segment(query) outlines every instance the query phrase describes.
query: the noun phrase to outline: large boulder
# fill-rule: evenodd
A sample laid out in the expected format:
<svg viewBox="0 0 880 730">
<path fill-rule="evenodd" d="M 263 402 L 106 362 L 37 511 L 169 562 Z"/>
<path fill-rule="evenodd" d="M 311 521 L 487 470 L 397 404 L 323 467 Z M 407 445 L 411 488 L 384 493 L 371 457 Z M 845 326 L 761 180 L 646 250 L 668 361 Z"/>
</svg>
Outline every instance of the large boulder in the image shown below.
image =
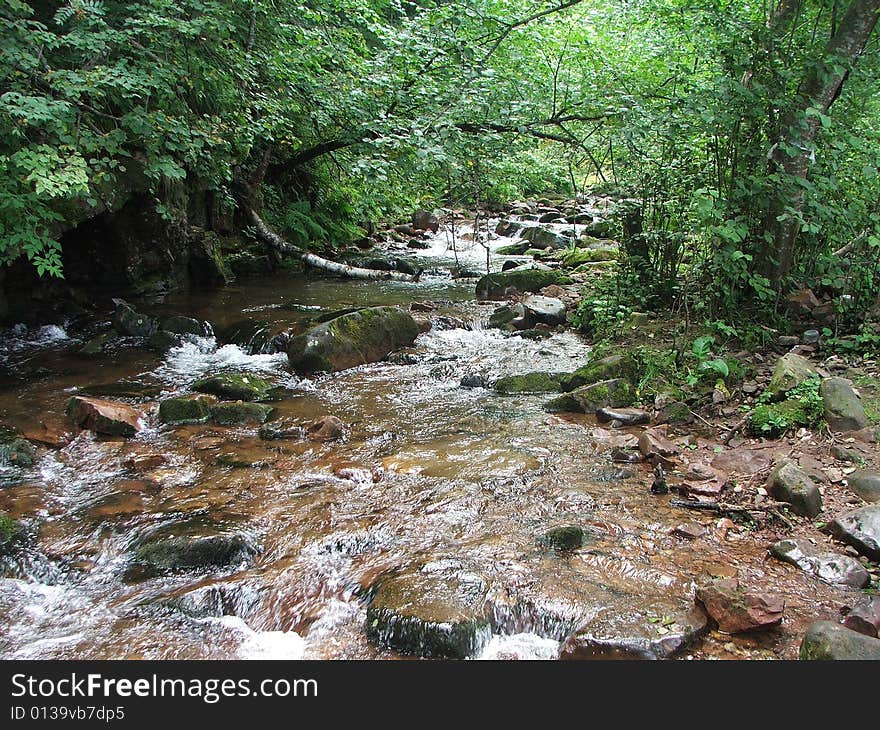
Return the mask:
<svg viewBox="0 0 880 730">
<path fill-rule="evenodd" d="M 395 349 L 411 345 L 419 334 L 419 326 L 409 313 L 397 307 L 386 306 L 368 308 L 344 315 L 316 326 L 290 340 L 288 355 L 292 368 L 298 373 L 309 373 L 321 371 L 334 372 L 381 360 Z"/>
<path fill-rule="evenodd" d="M 551 297 L 536 295 L 529 295 L 522 299 L 521 304 L 525 311 L 527 320 L 531 323 L 529 328 L 539 323 L 553 326 L 566 323 L 566 306 L 561 300 Z"/>
<path fill-rule="evenodd" d="M 795 566 L 829 584 L 843 585 L 855 588 L 864 588 L 870 581 L 870 577 L 864 566 L 854 558 L 836 553 L 819 551 L 807 540 L 786 539 L 775 543 L 770 549 L 771 554 L 778 559 Z"/>
<path fill-rule="evenodd" d="M 824 417 L 831 431 L 840 432 L 859 431 L 867 426 L 867 420 L 864 408 L 850 381 L 840 377 L 832 377 L 821 382 L 820 393 L 823 401 Z"/>
<path fill-rule="evenodd" d="M 131 436 L 145 428 L 143 414 L 131 406 L 101 399 L 72 396 L 68 402 L 66 409 L 66 415 L 76 426 L 98 433 L 113 436 Z"/>
<path fill-rule="evenodd" d="M 117 300 L 117 308 L 112 319 L 113 328 L 119 333 L 123 335 L 141 337 L 148 337 L 158 330 L 159 324 L 156 319 L 138 312 L 121 300 Z"/>
<path fill-rule="evenodd" d="M 230 567 L 249 562 L 259 552 L 252 539 L 244 534 L 227 530 L 209 521 L 192 520 L 188 522 L 158 529 L 140 540 L 132 557 L 131 570 L 138 578 L 187 571 L 199 571 Z"/>
<path fill-rule="evenodd" d="M 696 591 L 696 598 L 705 608 L 710 617 L 715 620 L 721 632 L 729 634 L 768 628 L 779 625 L 782 621 L 785 604 L 784 600 L 778 596 L 746 590 L 741 587 L 735 578 L 716 580 L 698 587 Z"/>
<path fill-rule="evenodd" d="M 828 621 L 817 621 L 810 625 L 801 643 L 799 656 L 800 660 L 880 660 L 880 640 L 851 630 L 839 624 Z"/>
<path fill-rule="evenodd" d="M 545 409 L 549 412 L 569 412 L 592 413 L 599 409 L 608 407 L 617 408 L 628 406 L 633 400 L 633 388 L 628 381 L 617 378 L 602 381 L 581 387 L 554 399 L 545 404 Z"/>
<path fill-rule="evenodd" d="M 476 653 L 490 638 L 489 618 L 485 606 L 487 586 L 479 575 L 464 569 L 454 561 L 438 561 L 382 580 L 375 590 L 368 605 L 365 625 L 367 636 L 375 643 L 403 654 L 436 658 L 463 659 Z"/>
<path fill-rule="evenodd" d="M 272 399 L 273 384 L 250 373 L 220 373 L 199 379 L 192 385 L 192 389 L 197 392 L 213 395 L 225 400 L 242 401 L 262 401 Z"/>
<path fill-rule="evenodd" d="M 549 229 L 538 226 L 533 226 L 522 232 L 521 238 L 531 243 L 536 248 L 543 249 L 549 247 L 555 249 L 561 249 L 566 247 L 569 243 L 569 239 Z"/>
<path fill-rule="evenodd" d="M 833 535 L 839 540 L 854 547 L 859 553 L 875 561 L 880 561 L 880 504 L 871 504 L 838 517 L 830 523 L 830 528 Z"/>
<path fill-rule="evenodd" d="M 863 469 L 855 472 L 849 475 L 847 482 L 849 489 L 865 501 L 871 503 L 875 503 L 880 502 L 880 473 L 873 471 Z"/>
<path fill-rule="evenodd" d="M 570 279 L 559 272 L 551 269 L 525 266 L 506 271 L 484 275 L 476 284 L 476 296 L 480 299 L 503 299 L 512 294 L 517 293 L 536 292 L 552 284 L 563 284 L 570 283 Z"/>
<path fill-rule="evenodd" d="M 781 398 L 789 391 L 809 379 L 815 377 L 819 377 L 819 373 L 809 361 L 801 355 L 789 353 L 779 359 L 774 369 L 767 391 L 773 394 L 774 398 Z"/>
<path fill-rule="evenodd" d="M 784 459 L 773 470 L 768 477 L 767 488 L 769 494 L 777 500 L 790 503 L 793 511 L 797 514 L 811 518 L 816 517 L 822 510 L 822 498 L 817 485 L 813 482 L 811 478 L 793 462 Z"/>
<path fill-rule="evenodd" d="M 496 392 L 503 395 L 537 393 L 550 393 L 559 391 L 560 373 L 534 372 L 527 374 L 503 377 L 495 382 L 494 387 Z"/>
</svg>

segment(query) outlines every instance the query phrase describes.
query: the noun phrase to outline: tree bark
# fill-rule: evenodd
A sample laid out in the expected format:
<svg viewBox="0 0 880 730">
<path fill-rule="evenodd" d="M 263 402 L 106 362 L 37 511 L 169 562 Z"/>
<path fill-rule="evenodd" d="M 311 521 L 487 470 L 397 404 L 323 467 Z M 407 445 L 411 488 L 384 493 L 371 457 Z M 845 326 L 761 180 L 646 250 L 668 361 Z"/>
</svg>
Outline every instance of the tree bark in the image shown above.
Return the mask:
<svg viewBox="0 0 880 730">
<path fill-rule="evenodd" d="M 272 230 L 267 225 L 250 205 L 242 205 L 245 209 L 255 226 L 259 237 L 280 253 L 293 255 L 307 265 L 316 268 L 345 277 L 375 280 L 392 280 L 408 282 L 417 282 L 419 277 L 392 271 L 367 269 L 348 265 L 326 259 L 292 245 Z"/>
<path fill-rule="evenodd" d="M 774 167 L 787 177 L 787 188 L 772 207 L 768 228 L 774 233 L 773 258 L 776 264 L 771 277 L 777 284 L 791 272 L 795 257 L 797 240 L 800 230 L 797 214 L 802 210 L 805 196 L 804 187 L 797 182 L 807 179 L 813 158 L 811 148 L 821 124 L 821 115 L 826 115 L 842 89 L 849 71 L 837 71 L 834 66 L 848 68 L 858 60 L 876 26 L 880 12 L 880 0 L 854 0 L 825 48 L 822 56 L 809 70 L 792 111 L 785 119 L 782 136 L 773 153 Z M 808 110 L 816 110 L 809 116 Z M 785 214 L 784 220 L 777 219 Z"/>
</svg>

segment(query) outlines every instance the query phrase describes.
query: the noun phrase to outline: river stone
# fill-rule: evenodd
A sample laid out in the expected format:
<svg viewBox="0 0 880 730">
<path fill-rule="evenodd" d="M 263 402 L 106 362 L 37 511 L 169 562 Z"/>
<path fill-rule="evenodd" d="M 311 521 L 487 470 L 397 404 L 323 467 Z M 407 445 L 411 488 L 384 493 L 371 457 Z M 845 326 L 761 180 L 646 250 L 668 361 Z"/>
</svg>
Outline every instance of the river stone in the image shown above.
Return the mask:
<svg viewBox="0 0 880 730">
<path fill-rule="evenodd" d="M 432 212 L 424 210 L 417 210 L 412 215 L 411 219 L 412 227 L 416 229 L 426 230 L 430 230 L 434 233 L 438 232 L 440 223 L 439 218 Z"/>
<path fill-rule="evenodd" d="M 767 628 L 779 625 L 782 621 L 785 604 L 784 599 L 778 596 L 743 590 L 736 578 L 725 578 L 712 581 L 697 588 L 695 597 L 705 608 L 710 617 L 715 620 L 721 632 L 730 634 Z"/>
<path fill-rule="evenodd" d="M 880 502 L 880 473 L 867 470 L 859 470 L 849 475 L 847 482 L 849 489 L 867 502 L 872 503 Z"/>
<path fill-rule="evenodd" d="M 531 243 L 534 247 L 543 249 L 549 247 L 553 249 L 560 249 L 565 248 L 568 244 L 568 239 L 560 235 L 549 229 L 538 226 L 534 226 L 522 231 L 521 238 Z"/>
<path fill-rule="evenodd" d="M 487 590 L 485 583 L 479 576 L 460 568 L 454 561 L 440 561 L 382 580 L 368 604 L 365 626 L 367 636 L 377 644 L 403 654 L 434 658 L 463 659 L 476 654 L 489 640 L 491 633 L 485 605 Z"/>
<path fill-rule="evenodd" d="M 181 335 L 160 329 L 149 336 L 143 345 L 149 350 L 160 353 L 167 353 L 170 349 L 182 346 L 183 340 Z"/>
<path fill-rule="evenodd" d="M 667 438 L 665 430 L 661 428 L 651 428 L 644 431 L 639 435 L 638 444 L 639 451 L 645 459 L 653 460 L 659 457 L 670 457 L 679 453 L 679 448 Z"/>
<path fill-rule="evenodd" d="M 102 434 L 114 436 L 132 436 L 144 428 L 143 414 L 128 405 L 100 399 L 73 396 L 69 400 L 65 411 L 68 418 L 79 427 Z"/>
<path fill-rule="evenodd" d="M 520 221 L 513 221 L 506 219 L 501 219 L 496 226 L 495 231 L 496 235 L 504 237 L 511 237 L 524 227 Z"/>
<path fill-rule="evenodd" d="M 629 382 L 622 379 L 609 379 L 589 385 L 583 386 L 550 401 L 544 407 L 549 412 L 571 412 L 592 413 L 601 408 L 611 407 L 616 408 L 628 406 L 633 398 L 632 387 Z"/>
<path fill-rule="evenodd" d="M 79 354 L 86 357 L 95 357 L 104 354 L 114 342 L 120 339 L 119 335 L 115 330 L 97 336 L 91 339 L 80 349 Z"/>
<path fill-rule="evenodd" d="M 821 383 L 820 390 L 824 408 L 824 418 L 831 431 L 840 432 L 859 431 L 867 426 L 867 420 L 864 408 L 850 381 L 840 377 L 833 377 L 825 380 Z"/>
<path fill-rule="evenodd" d="M 489 388 L 489 379 L 485 374 L 473 373 L 471 374 L 467 374 L 462 377 L 460 381 L 460 386 L 463 388 Z"/>
<path fill-rule="evenodd" d="M 827 621 L 817 621 L 810 625 L 801 643 L 799 655 L 800 660 L 880 660 L 880 639 L 864 635 L 833 622 Z"/>
<path fill-rule="evenodd" d="M 502 272 L 484 275 L 476 284 L 476 296 L 480 299 L 502 299 L 511 294 L 516 293 L 536 292 L 552 284 L 567 284 L 571 281 L 568 277 L 556 271 L 546 268 L 538 268 L 534 266 L 517 268 Z"/>
<path fill-rule="evenodd" d="M 547 393 L 558 392 L 561 373 L 535 372 L 522 375 L 508 376 L 495 381 L 494 388 L 496 392 L 503 395 L 537 393 Z"/>
<path fill-rule="evenodd" d="M 25 540 L 26 535 L 26 531 L 21 522 L 10 517 L 5 512 L 0 512 L 0 558 L 9 555 L 20 544 Z"/>
<path fill-rule="evenodd" d="M 210 417 L 215 424 L 225 426 L 255 424 L 262 424 L 270 419 L 275 409 L 264 404 L 242 401 L 216 403 L 210 407 Z"/>
<path fill-rule="evenodd" d="M 633 408 L 608 408 L 599 408 L 596 413 L 597 419 L 601 422 L 605 423 L 615 421 L 623 425 L 628 426 L 646 424 L 650 421 L 650 415 L 644 410 Z"/>
<path fill-rule="evenodd" d="M 119 381 L 110 383 L 102 383 L 86 386 L 79 389 L 78 394 L 87 396 L 103 398 L 126 398 L 142 400 L 154 399 L 162 393 L 162 387 L 155 385 L 151 385 L 138 381 Z"/>
<path fill-rule="evenodd" d="M 880 595 L 868 596 L 851 610 L 844 620 L 844 625 L 848 628 L 859 633 L 876 638 L 880 635 Z"/>
<path fill-rule="evenodd" d="M 343 437 L 345 425 L 339 418 L 331 415 L 325 415 L 313 421 L 305 427 L 305 432 L 310 440 L 322 442 L 337 440 Z"/>
<path fill-rule="evenodd" d="M 816 517 L 822 510 L 822 498 L 817 486 L 808 475 L 793 462 L 784 459 L 773 470 L 768 477 L 767 488 L 770 495 L 776 500 L 790 503 L 793 511 L 797 514 L 811 518 Z"/>
<path fill-rule="evenodd" d="M 265 380 L 248 373 L 219 373 L 197 380 L 191 387 L 195 391 L 216 396 L 222 399 L 237 401 L 264 401 L 272 398 L 272 384 Z"/>
<path fill-rule="evenodd" d="M 510 330 L 513 329 L 528 329 L 525 321 L 526 313 L 525 309 L 521 303 L 517 303 L 512 305 L 504 305 L 496 309 L 489 318 L 488 324 L 490 328 Z"/>
<path fill-rule="evenodd" d="M 598 631 L 596 627 L 589 624 L 576 630 L 561 646 L 558 658 L 562 660 L 657 660 L 668 659 L 680 653 L 709 632 L 709 618 L 700 606 L 694 605 L 688 610 L 675 614 L 666 634 L 657 636 L 658 625 L 647 620 L 616 636 Z"/>
<path fill-rule="evenodd" d="M 529 295 L 522 299 L 521 304 L 525 311 L 527 319 L 530 323 L 529 328 L 538 323 L 544 323 L 552 326 L 566 323 L 566 306 L 561 300 L 551 297 L 536 295 Z"/>
<path fill-rule="evenodd" d="M 818 372 L 810 362 L 801 355 L 790 353 L 781 357 L 777 362 L 767 390 L 776 398 L 780 398 L 790 390 L 812 377 L 819 377 Z"/>
<path fill-rule="evenodd" d="M 840 516 L 831 522 L 830 527 L 832 534 L 839 540 L 854 547 L 859 553 L 874 561 L 880 561 L 880 504 L 872 504 Z"/>
<path fill-rule="evenodd" d="M 623 355 L 611 355 L 589 363 L 561 379 L 561 389 L 565 392 L 569 392 L 581 387 L 623 375 L 629 379 L 628 364 Z"/>
<path fill-rule="evenodd" d="M 134 551 L 131 569 L 136 576 L 153 576 L 186 571 L 194 571 L 235 566 L 249 561 L 259 552 L 250 537 L 241 533 L 227 532 L 212 524 L 193 521 L 160 529 L 143 539 Z"/>
<path fill-rule="evenodd" d="M 0 465 L 24 468 L 32 466 L 34 462 L 36 453 L 36 448 L 28 441 L 23 438 L 12 438 L 14 439 L 0 445 Z"/>
<path fill-rule="evenodd" d="M 112 318 L 112 324 L 114 329 L 122 335 L 141 337 L 148 337 L 157 331 L 159 325 L 157 320 L 134 310 L 131 306 L 126 303 L 120 301 Z"/>
<path fill-rule="evenodd" d="M 284 418 L 264 424 L 259 430 L 259 437 L 264 440 L 301 440 L 306 438 L 307 434 L 305 429 L 298 420 L 289 418 Z"/>
<path fill-rule="evenodd" d="M 563 553 L 575 550 L 582 546 L 584 538 L 584 531 L 581 527 L 569 525 L 552 529 L 540 536 L 537 541 L 538 546 L 546 548 L 558 553 Z"/>
<path fill-rule="evenodd" d="M 321 371 L 334 372 L 381 360 L 394 350 L 411 345 L 419 334 L 418 324 L 409 313 L 398 307 L 387 306 L 363 309 L 337 318 L 317 326 L 298 336 L 291 338 L 288 353 L 291 366 L 297 373 L 311 373 Z"/>
<path fill-rule="evenodd" d="M 216 397 L 207 395 L 201 394 L 199 395 L 170 398 L 160 402 L 158 415 L 160 422 L 169 425 L 176 425 L 206 423 L 211 418 L 211 406 L 216 403 Z"/>
<path fill-rule="evenodd" d="M 829 584 L 843 585 L 856 588 L 864 588 L 870 581 L 870 577 L 864 566 L 856 559 L 848 556 L 816 550 L 808 540 L 785 539 L 776 543 L 770 549 L 771 554 L 778 559 L 795 566 Z"/>
</svg>

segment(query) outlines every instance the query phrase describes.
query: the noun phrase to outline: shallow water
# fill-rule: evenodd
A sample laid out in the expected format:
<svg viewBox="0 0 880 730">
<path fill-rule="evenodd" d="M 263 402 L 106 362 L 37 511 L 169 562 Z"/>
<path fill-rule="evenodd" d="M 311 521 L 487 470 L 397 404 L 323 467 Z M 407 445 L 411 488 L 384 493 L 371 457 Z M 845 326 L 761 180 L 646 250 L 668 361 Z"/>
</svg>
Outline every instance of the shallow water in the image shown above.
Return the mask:
<svg viewBox="0 0 880 730">
<path fill-rule="evenodd" d="M 614 466 L 606 456 L 610 445 L 634 439 L 630 433 L 602 429 L 587 417 L 560 418 L 543 412 L 544 396 L 501 397 L 489 390 L 460 387 L 463 375 L 501 376 L 538 370 L 571 371 L 588 360 L 590 344 L 568 331 L 538 342 L 505 336 L 484 327 L 494 305 L 473 302 L 473 283 L 428 273 L 418 284 L 343 281 L 296 275 L 242 281 L 219 291 L 175 295 L 148 310 L 209 319 L 216 334 L 245 319 L 263 333 L 302 329 L 315 314 L 357 306 L 440 300 L 431 329 L 403 357 L 309 380 L 290 374 L 284 354 L 260 354 L 213 337 L 193 339 L 163 357 L 137 348 L 122 348 L 112 356 L 89 361 L 74 354 L 82 342 L 59 326 L 7 332 L 0 386 L 0 419 L 26 430 L 64 427 L 63 411 L 69 395 L 88 385 L 134 380 L 160 395 L 125 399 L 147 412 L 150 426 L 130 440 L 105 440 L 83 432 L 61 450 L 41 449 L 37 464 L 15 485 L 0 488 L 0 509 L 27 520 L 37 534 L 32 549 L 0 584 L 0 657 L 15 658 L 373 658 L 393 656 L 366 639 L 364 599 L 377 579 L 396 569 L 449 561 L 479 575 L 487 586 L 493 636 L 474 659 L 543 659 L 556 657 L 560 642 L 577 627 L 590 623 L 598 637 L 662 632 L 663 619 L 691 605 L 694 581 L 734 569 L 751 582 L 773 584 L 789 601 L 784 625 L 761 639 L 740 640 L 758 657 L 792 657 L 807 620 L 831 612 L 846 596 L 766 558 L 766 546 L 747 537 L 726 541 L 715 536 L 713 519 L 668 507 L 668 498 L 651 496 L 647 468 Z M 224 369 L 253 371 L 291 389 L 276 405 L 281 415 L 308 420 L 331 413 L 348 424 L 343 442 L 261 441 L 253 427 L 158 427 L 154 407 L 159 397 L 185 391 L 197 377 Z M 258 550 L 253 562 L 156 578 L 130 575 L 132 547 L 144 533 L 195 521 L 245 536 Z M 589 534 L 584 548 L 567 557 L 547 553 L 535 544 L 540 533 L 564 524 L 580 524 Z M 420 256 L 429 269 L 451 263 L 446 231 Z M 684 521 L 705 523 L 708 534 L 692 543 L 670 535 L 671 528 Z M 689 654 L 698 657 L 727 656 L 727 638 L 714 636 Z M 132 456 L 161 453 L 168 462 L 142 471 L 125 464 Z M 474 246 L 459 255 L 468 265 L 484 260 L 484 249 Z M 230 456 L 254 466 L 236 469 L 219 463 Z"/>
</svg>

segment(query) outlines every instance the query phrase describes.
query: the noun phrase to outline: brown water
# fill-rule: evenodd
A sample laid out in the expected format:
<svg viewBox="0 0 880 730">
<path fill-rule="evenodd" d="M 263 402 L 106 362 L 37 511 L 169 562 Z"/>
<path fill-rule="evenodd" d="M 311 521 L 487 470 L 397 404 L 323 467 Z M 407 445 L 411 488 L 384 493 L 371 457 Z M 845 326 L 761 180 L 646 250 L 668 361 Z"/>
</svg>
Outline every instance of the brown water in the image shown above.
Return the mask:
<svg viewBox="0 0 880 730">
<path fill-rule="evenodd" d="M 431 314 L 436 329 L 419 337 L 405 364 L 380 363 L 306 381 L 289 373 L 284 355 L 254 355 L 210 339 L 188 343 L 163 357 L 130 347 L 98 360 L 83 360 L 61 330 L 32 331 L 6 339 L 6 366 L 0 382 L 0 418 L 24 429 L 61 425 L 68 395 L 86 385 L 136 380 L 169 394 L 185 390 L 198 376 L 226 368 L 251 370 L 290 388 L 292 396 L 276 404 L 281 414 L 307 420 L 330 413 L 348 424 L 345 440 L 335 443 L 260 441 L 255 428 L 200 426 L 161 430 L 154 419 L 157 396 L 129 400 L 150 412 L 151 427 L 130 440 L 99 440 L 84 432 L 63 450 L 44 449 L 21 483 L 0 488 L 0 507 L 38 529 L 33 549 L 12 578 L 0 579 L 0 655 L 4 658 L 380 658 L 392 655 L 370 643 L 364 632 L 364 592 L 387 570 L 428 563 L 477 572 L 489 587 L 493 637 L 479 655 L 488 658 L 553 658 L 566 635 L 588 621 L 598 636 L 661 635 L 663 618 L 691 605 L 694 582 L 710 575 L 731 575 L 784 593 L 788 603 L 784 626 L 755 640 L 714 635 L 689 654 L 696 657 L 792 657 L 809 618 L 828 617 L 845 595 L 767 558 L 766 545 L 746 533 L 724 540 L 715 533 L 713 518 L 668 507 L 669 498 L 650 495 L 648 470 L 611 464 L 608 446 L 633 440 L 631 433 L 601 429 L 587 418 L 563 419 L 543 412 L 541 396 L 501 397 L 488 390 L 460 388 L 461 376 L 478 372 L 494 377 L 538 370 L 571 371 L 589 358 L 589 344 L 567 332 L 537 343 L 482 328 L 493 307 L 472 302 L 473 285 L 430 276 L 419 285 L 369 283 L 283 276 L 239 283 L 214 293 L 172 297 L 152 310 L 209 319 L 218 331 L 245 318 L 271 331 L 300 327 L 319 311 L 431 299 L 446 302 Z M 252 563 L 215 571 L 143 579 L 128 573 L 132 544 L 145 532 L 194 520 L 246 536 L 259 550 Z M 579 523 L 589 534 L 584 548 L 565 558 L 536 548 L 536 537 L 552 527 Z M 684 521 L 705 523 L 709 533 L 693 542 L 674 537 L 669 530 Z M 167 464 L 139 471 L 124 464 L 132 455 L 165 454 Z M 236 469 L 217 462 L 229 454 L 254 466 Z"/>
</svg>

